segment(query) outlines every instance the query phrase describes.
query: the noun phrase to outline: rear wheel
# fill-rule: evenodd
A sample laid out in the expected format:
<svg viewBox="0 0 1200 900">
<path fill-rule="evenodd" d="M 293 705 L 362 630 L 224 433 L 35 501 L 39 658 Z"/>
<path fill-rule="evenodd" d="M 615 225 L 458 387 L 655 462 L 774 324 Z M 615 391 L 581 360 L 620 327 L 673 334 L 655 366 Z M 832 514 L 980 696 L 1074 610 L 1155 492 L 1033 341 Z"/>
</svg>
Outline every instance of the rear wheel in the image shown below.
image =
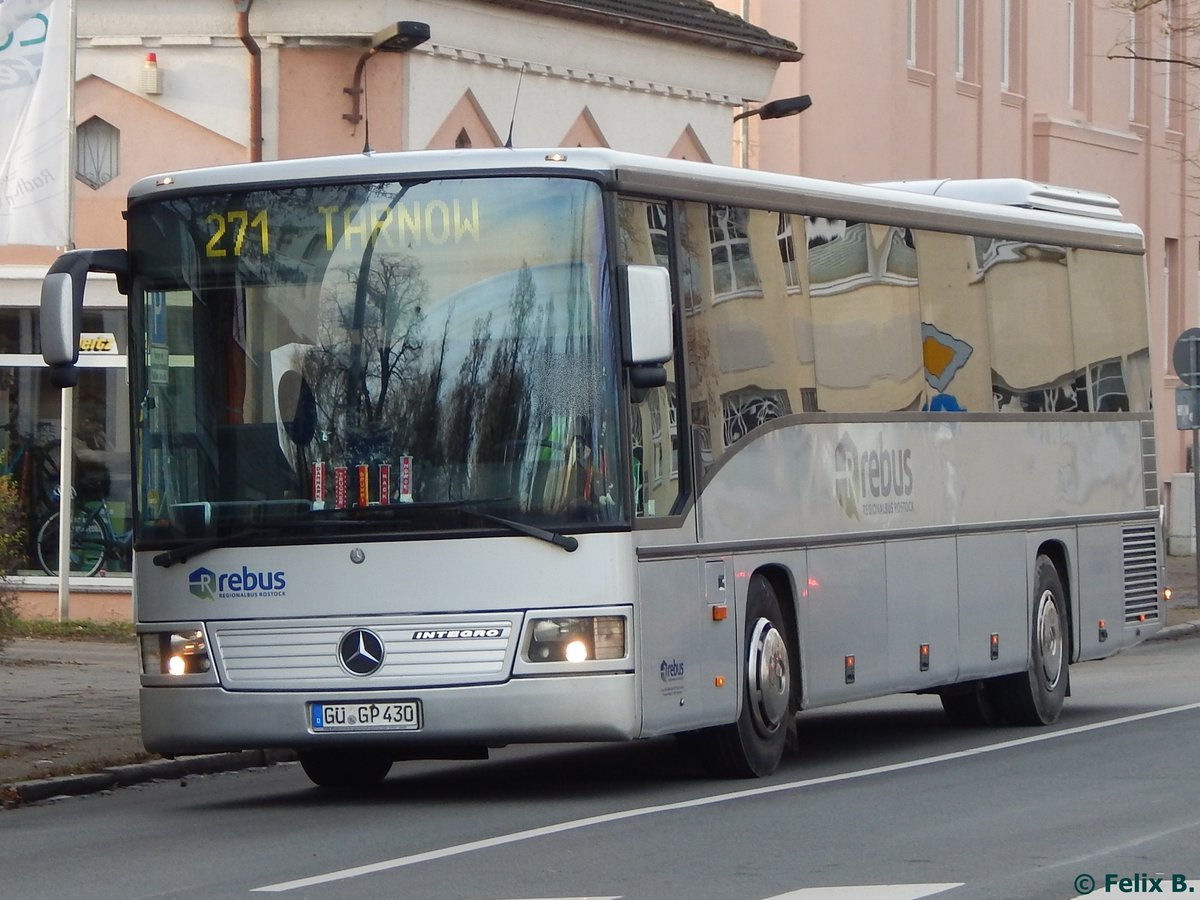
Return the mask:
<svg viewBox="0 0 1200 900">
<path fill-rule="evenodd" d="M 70 558 L 70 575 L 91 575 L 99 570 L 104 559 L 105 535 L 98 521 L 93 518 L 81 527 L 77 519 L 72 528 Z M 37 535 L 36 550 L 39 563 L 47 574 L 57 575 L 59 570 L 59 513 L 50 514 L 41 527 Z"/>
<path fill-rule="evenodd" d="M 305 773 L 314 784 L 320 787 L 335 789 L 361 789 L 377 785 L 386 777 L 393 763 L 392 756 L 373 751 L 355 750 L 335 751 L 302 751 L 298 754 L 301 765 Z"/>
<path fill-rule="evenodd" d="M 997 679 L 989 686 L 1009 725 L 1046 725 L 1056 721 L 1061 711 L 1067 691 L 1069 662 L 1067 636 L 1067 617 L 1065 595 L 1057 569 L 1047 556 L 1039 556 L 1036 563 L 1034 601 L 1029 665 L 1026 672 Z"/>
<path fill-rule="evenodd" d="M 705 767 L 715 775 L 730 777 L 760 777 L 774 773 L 782 757 L 795 712 L 792 651 L 779 601 L 769 581 L 757 575 L 749 585 L 744 643 L 744 687 L 741 712 L 735 723 L 702 730 L 693 735 Z"/>
</svg>

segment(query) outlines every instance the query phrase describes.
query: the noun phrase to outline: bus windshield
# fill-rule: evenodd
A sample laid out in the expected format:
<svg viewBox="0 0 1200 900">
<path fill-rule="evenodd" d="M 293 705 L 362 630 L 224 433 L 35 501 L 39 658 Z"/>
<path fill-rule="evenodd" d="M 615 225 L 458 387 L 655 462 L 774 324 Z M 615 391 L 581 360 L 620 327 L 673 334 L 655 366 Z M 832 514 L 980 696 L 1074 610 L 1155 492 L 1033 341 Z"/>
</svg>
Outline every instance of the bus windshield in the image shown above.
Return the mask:
<svg viewBox="0 0 1200 900">
<path fill-rule="evenodd" d="M 330 534 L 354 533 L 488 528 L 500 517 L 554 531 L 624 521 L 623 501 L 607 474 L 619 471 L 612 315 L 600 189 L 585 180 L 513 177 L 307 185 L 176 195 L 134 205 L 129 214 L 131 265 L 144 352 L 130 360 L 139 408 L 136 427 L 138 525 L 142 539 L 162 543 L 228 536 L 267 527 L 308 540 L 328 527 Z"/>
</svg>

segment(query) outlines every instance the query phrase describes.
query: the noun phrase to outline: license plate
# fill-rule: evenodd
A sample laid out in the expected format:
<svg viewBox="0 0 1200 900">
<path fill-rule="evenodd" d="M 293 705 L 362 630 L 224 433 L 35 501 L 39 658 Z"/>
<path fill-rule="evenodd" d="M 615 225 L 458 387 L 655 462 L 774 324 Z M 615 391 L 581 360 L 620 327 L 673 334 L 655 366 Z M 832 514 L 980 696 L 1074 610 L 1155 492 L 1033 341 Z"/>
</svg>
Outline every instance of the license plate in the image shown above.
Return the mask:
<svg viewBox="0 0 1200 900">
<path fill-rule="evenodd" d="M 422 727 L 421 705 L 419 700 L 383 701 L 352 703 L 314 703 L 310 705 L 310 721 L 314 732 L 346 731 L 415 731 Z"/>
</svg>

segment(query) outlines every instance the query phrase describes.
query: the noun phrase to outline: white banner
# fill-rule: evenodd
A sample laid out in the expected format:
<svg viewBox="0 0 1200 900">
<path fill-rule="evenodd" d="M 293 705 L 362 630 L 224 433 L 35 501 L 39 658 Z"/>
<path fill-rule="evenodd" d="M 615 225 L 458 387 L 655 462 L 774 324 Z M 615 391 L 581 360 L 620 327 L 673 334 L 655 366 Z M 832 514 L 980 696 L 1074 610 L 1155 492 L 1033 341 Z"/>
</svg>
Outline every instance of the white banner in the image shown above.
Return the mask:
<svg viewBox="0 0 1200 900">
<path fill-rule="evenodd" d="M 67 245 L 70 240 L 68 220 L 68 192 L 72 187 L 68 166 L 71 124 L 69 97 L 73 32 L 69 0 L 0 0 L 0 219 L 0 244 Z"/>
</svg>

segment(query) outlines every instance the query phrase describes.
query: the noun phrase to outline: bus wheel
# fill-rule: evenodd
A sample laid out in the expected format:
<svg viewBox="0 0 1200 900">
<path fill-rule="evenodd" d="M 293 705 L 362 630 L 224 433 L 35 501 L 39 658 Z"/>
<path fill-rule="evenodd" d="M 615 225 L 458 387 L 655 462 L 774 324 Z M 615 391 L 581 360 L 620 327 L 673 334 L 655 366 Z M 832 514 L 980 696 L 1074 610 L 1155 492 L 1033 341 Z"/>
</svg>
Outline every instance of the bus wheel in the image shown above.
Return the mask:
<svg viewBox="0 0 1200 900">
<path fill-rule="evenodd" d="M 939 694 L 945 714 L 953 725 L 965 727 L 994 726 L 1002 723 L 1002 716 L 992 695 L 987 686 L 980 683 L 967 686 L 965 690 L 947 689 Z"/>
<path fill-rule="evenodd" d="M 702 730 L 694 736 L 704 765 L 712 774 L 727 777 L 759 777 L 771 774 L 779 765 L 794 715 L 792 654 L 779 601 L 769 581 L 756 576 L 749 585 L 744 643 L 744 687 L 741 710 L 737 722 Z"/>
<path fill-rule="evenodd" d="M 1046 725 L 1056 721 L 1062 709 L 1068 686 L 1069 668 L 1065 596 L 1057 569 L 1047 556 L 1037 558 L 1029 666 L 1026 672 L 1000 678 L 990 685 L 1005 718 L 1012 725 Z"/>
<path fill-rule="evenodd" d="M 390 771 L 393 761 L 390 755 L 364 750 L 336 750 L 332 751 L 300 751 L 298 755 L 302 768 L 311 781 L 319 787 L 335 789 L 351 789 L 372 787 L 382 781 Z"/>
</svg>

